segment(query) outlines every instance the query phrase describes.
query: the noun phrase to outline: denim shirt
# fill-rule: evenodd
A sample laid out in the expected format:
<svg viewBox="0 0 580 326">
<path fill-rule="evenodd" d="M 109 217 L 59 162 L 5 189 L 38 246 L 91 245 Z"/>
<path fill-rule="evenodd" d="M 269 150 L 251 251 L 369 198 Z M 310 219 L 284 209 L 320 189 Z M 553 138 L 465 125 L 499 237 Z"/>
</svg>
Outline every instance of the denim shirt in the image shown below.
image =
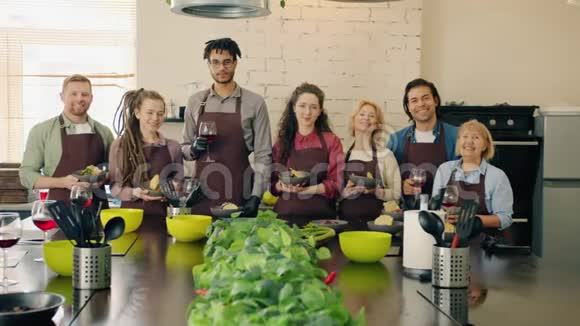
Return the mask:
<svg viewBox="0 0 580 326">
<path fill-rule="evenodd" d="M 399 164 L 400 165 L 407 162 L 403 162 L 404 159 L 405 145 L 407 137 L 410 137 L 410 143 L 416 143 L 415 134 L 415 123 L 398 131 L 390 136 L 387 146 L 395 155 Z M 434 143 L 439 143 L 440 140 L 441 126 L 444 126 L 445 134 L 444 140 L 446 149 L 446 154 L 447 160 L 453 160 L 458 158 L 455 152 L 455 148 L 458 132 L 458 127 L 442 122 L 438 122 L 433 131 L 435 138 Z"/>
<path fill-rule="evenodd" d="M 512 225 L 513 203 L 513 192 L 507 175 L 500 169 L 492 165 L 483 158 L 478 169 L 466 173 L 462 168 L 462 159 L 453 161 L 445 162 L 438 169 L 434 181 L 433 192 L 433 196 L 439 193 L 440 189 L 445 188 L 449 181 L 453 170 L 456 170 L 453 176 L 455 181 L 462 181 L 471 184 L 475 184 L 479 183 L 480 175 L 485 175 L 485 204 L 487 209 L 490 213 L 498 216 L 501 224 L 500 231 Z"/>
</svg>

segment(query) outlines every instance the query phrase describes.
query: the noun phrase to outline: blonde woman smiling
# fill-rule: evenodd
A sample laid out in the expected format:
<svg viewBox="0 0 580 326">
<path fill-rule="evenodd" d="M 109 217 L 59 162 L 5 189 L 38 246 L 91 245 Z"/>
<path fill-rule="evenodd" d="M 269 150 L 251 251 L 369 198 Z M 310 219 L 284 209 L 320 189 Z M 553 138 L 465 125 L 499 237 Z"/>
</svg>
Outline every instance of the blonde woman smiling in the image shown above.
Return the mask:
<svg viewBox="0 0 580 326">
<path fill-rule="evenodd" d="M 366 222 L 374 219 L 380 215 L 383 207 L 383 202 L 391 200 L 399 200 L 401 196 L 401 178 L 397 161 L 393 153 L 386 147 L 384 127 L 384 119 L 382 110 L 376 103 L 363 99 L 352 112 L 349 124 L 350 134 L 354 137 L 354 141 L 347 152 L 345 158 L 345 174 L 344 178 L 346 185 L 342 192 L 343 199 L 339 207 L 339 217 L 349 221 L 354 228 L 361 229 L 366 229 Z M 372 176 L 376 181 L 376 187 L 368 190 L 362 185 L 356 185 L 347 179 L 353 174 L 359 176 Z"/>
</svg>

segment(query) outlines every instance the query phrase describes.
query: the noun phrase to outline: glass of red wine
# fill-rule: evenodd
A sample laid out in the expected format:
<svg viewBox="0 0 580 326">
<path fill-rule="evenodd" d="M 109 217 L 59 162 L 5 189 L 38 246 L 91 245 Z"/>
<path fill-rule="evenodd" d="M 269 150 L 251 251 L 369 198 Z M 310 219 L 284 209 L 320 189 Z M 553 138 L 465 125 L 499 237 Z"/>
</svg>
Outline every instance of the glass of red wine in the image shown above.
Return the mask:
<svg viewBox="0 0 580 326">
<path fill-rule="evenodd" d="M 210 144 L 214 142 L 217 135 L 217 129 L 216 125 L 214 121 L 202 121 L 200 124 L 199 131 L 199 135 L 206 138 L 208 143 L 207 146 L 207 156 L 205 162 L 215 162 L 210 156 Z"/>
<path fill-rule="evenodd" d="M 426 170 L 421 168 L 412 168 L 411 171 L 410 177 L 413 182 L 414 188 L 414 193 L 415 193 L 417 197 L 422 191 L 422 187 L 425 185 L 427 177 L 426 176 Z"/>
<path fill-rule="evenodd" d="M 38 189 L 39 199 L 39 200 L 43 201 L 48 199 L 49 191 L 49 189 Z"/>
<path fill-rule="evenodd" d="M 7 251 L 8 248 L 14 246 L 18 242 L 20 238 L 22 233 L 22 229 L 20 217 L 18 213 L 10 212 L 0 213 L 0 247 L 3 251 L 3 278 L 1 282 L 0 281 L 0 286 L 7 287 L 18 283 L 18 281 L 8 279 L 6 269 L 8 264 Z"/>
<path fill-rule="evenodd" d="M 50 205 L 55 203 L 57 201 L 51 200 L 46 200 L 44 201 L 34 201 L 31 213 L 33 222 L 36 227 L 43 231 L 44 235 L 43 238 L 43 242 L 47 242 L 48 231 L 58 227 L 52 216 L 48 208 Z M 44 260 L 42 257 L 34 259 L 34 261 L 39 262 L 43 262 Z"/>
<path fill-rule="evenodd" d="M 93 193 L 90 189 L 84 186 L 79 185 L 75 185 L 71 188 L 70 197 L 71 203 L 80 209 L 90 206 L 92 202 Z"/>
<path fill-rule="evenodd" d="M 448 209 L 457 205 L 459 198 L 459 194 L 458 189 L 456 185 L 447 185 L 444 193 L 442 201 L 442 206 Z"/>
</svg>

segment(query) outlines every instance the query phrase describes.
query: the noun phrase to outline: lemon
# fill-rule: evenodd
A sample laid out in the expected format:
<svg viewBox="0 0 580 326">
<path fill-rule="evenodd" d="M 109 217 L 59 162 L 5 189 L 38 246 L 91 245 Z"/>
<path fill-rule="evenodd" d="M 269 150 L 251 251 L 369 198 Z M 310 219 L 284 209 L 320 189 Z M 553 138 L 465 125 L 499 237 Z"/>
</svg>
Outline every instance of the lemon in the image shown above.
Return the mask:
<svg viewBox="0 0 580 326">
<path fill-rule="evenodd" d="M 159 189 L 159 185 L 160 179 L 158 174 L 156 174 L 150 181 L 150 189 L 154 191 L 158 191 Z"/>
<path fill-rule="evenodd" d="M 221 206 L 223 210 L 234 210 L 239 208 L 236 204 L 229 202 L 225 202 L 224 204 L 223 202 Z"/>
<path fill-rule="evenodd" d="M 270 206 L 274 206 L 276 203 L 278 199 L 278 197 L 273 195 L 270 191 L 266 191 L 263 195 L 262 199 L 263 203 Z"/>
<path fill-rule="evenodd" d="M 393 223 L 393 217 L 392 217 L 388 215 L 382 215 L 378 217 L 374 220 L 375 225 L 392 225 Z"/>
</svg>

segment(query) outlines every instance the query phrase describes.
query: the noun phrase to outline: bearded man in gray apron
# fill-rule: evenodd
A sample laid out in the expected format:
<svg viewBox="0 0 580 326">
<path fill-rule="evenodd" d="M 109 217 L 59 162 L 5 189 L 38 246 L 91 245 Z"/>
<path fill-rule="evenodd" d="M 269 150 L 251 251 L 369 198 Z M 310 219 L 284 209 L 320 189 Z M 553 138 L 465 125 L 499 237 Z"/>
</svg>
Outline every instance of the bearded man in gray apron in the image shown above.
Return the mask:
<svg viewBox="0 0 580 326">
<path fill-rule="evenodd" d="M 202 192 L 205 198 L 193 205 L 191 209 L 193 214 L 210 215 L 210 208 L 230 201 L 243 209 L 242 216 L 256 216 L 261 198 L 269 177 L 272 151 L 270 127 L 266 103 L 262 96 L 239 86 L 234 80 L 235 72 L 241 52 L 236 42 L 228 38 L 207 41 L 203 56 L 207 62 L 209 70 L 214 82 L 210 89 L 204 90 L 195 94 L 189 99 L 185 116 L 184 139 L 182 149 L 185 160 L 195 160 L 194 175 L 200 179 Z M 202 124 L 212 124 L 216 126 L 210 134 L 200 128 Z M 253 152 L 254 156 L 253 168 L 250 164 L 248 156 Z"/>
</svg>

